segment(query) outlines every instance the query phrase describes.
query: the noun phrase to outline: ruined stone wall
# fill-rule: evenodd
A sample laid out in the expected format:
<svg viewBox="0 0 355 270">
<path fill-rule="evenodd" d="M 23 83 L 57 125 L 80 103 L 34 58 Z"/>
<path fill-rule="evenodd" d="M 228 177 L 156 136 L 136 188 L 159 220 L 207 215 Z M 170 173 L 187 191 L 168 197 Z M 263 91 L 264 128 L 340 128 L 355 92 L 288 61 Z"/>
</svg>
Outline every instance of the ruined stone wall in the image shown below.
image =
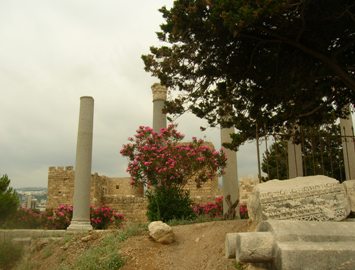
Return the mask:
<svg viewBox="0 0 355 270">
<path fill-rule="evenodd" d="M 49 167 L 48 176 L 48 199 L 47 208 L 55 208 L 62 204 L 73 204 L 74 184 L 74 179 L 75 175 L 73 166 L 67 166 L 65 167 Z M 143 188 L 141 187 L 137 188 L 133 187 L 129 184 L 129 178 L 112 178 L 105 176 L 101 176 L 94 172 L 91 177 L 90 200 L 90 205 L 97 206 L 103 205 L 104 197 L 108 195 L 137 196 L 143 197 Z"/>
<path fill-rule="evenodd" d="M 145 197 L 124 196 L 110 195 L 106 195 L 103 200 L 103 204 L 123 214 L 128 221 L 135 222 L 146 222 L 147 220 L 146 214 L 148 202 Z"/>
<path fill-rule="evenodd" d="M 73 166 L 68 166 L 66 167 L 49 167 L 48 174 L 48 197 L 47 208 L 49 209 L 58 207 L 61 204 L 72 204 L 73 202 L 74 180 L 73 182 L 74 177 L 74 173 Z"/>
<path fill-rule="evenodd" d="M 117 178 L 109 178 L 109 181 L 106 182 L 106 186 L 107 190 L 106 195 L 112 196 L 111 195 L 123 196 L 130 195 L 140 197 L 142 197 L 144 192 L 143 189 L 143 185 L 142 185 L 138 187 L 132 186 L 130 183 L 130 177 L 125 177 L 119 178 L 115 177 Z"/>
<path fill-rule="evenodd" d="M 185 190 L 189 190 L 191 198 L 192 197 L 211 197 L 220 196 L 222 193 L 218 186 L 218 179 L 216 176 L 215 178 L 206 182 L 202 184 L 200 188 L 197 188 L 196 183 L 193 179 L 189 180 L 187 184 L 184 187 Z"/>
<path fill-rule="evenodd" d="M 90 205 L 97 207 L 105 205 L 125 215 L 126 218 L 131 221 L 138 221 L 142 222 L 146 221 L 147 200 L 143 195 L 143 186 L 137 187 L 130 185 L 130 177 L 117 178 L 119 177 L 112 178 L 95 173 L 91 175 Z M 48 173 L 48 201 L 47 208 L 56 208 L 61 204 L 73 205 L 74 183 L 74 179 L 75 175 L 73 166 L 65 167 L 50 167 Z M 189 190 L 191 199 L 196 203 L 214 202 L 215 198 L 221 195 L 221 191 L 218 187 L 218 180 L 217 177 L 203 184 L 201 188 L 197 188 L 196 184 L 192 179 L 184 188 Z"/>
<path fill-rule="evenodd" d="M 240 203 L 245 204 L 247 203 L 249 196 L 253 190 L 254 188 L 259 182 L 257 178 L 249 177 L 243 177 L 239 179 L 239 191 Z"/>
</svg>

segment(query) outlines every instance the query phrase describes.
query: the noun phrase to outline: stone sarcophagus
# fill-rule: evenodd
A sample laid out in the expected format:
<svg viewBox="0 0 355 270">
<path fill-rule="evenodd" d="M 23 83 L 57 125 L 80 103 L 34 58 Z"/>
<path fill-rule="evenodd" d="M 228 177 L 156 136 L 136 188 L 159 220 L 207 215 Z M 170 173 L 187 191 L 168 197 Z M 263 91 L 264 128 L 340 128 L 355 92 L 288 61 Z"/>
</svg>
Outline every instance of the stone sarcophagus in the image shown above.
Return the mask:
<svg viewBox="0 0 355 270">
<path fill-rule="evenodd" d="M 249 197 L 248 204 L 249 217 L 254 221 L 258 222 L 271 219 L 284 220 L 328 221 L 340 221 L 345 219 L 350 213 L 350 199 L 347 193 L 344 185 L 340 183 L 335 179 L 320 175 L 316 176 L 300 177 L 288 180 L 273 180 L 257 185 Z"/>
</svg>

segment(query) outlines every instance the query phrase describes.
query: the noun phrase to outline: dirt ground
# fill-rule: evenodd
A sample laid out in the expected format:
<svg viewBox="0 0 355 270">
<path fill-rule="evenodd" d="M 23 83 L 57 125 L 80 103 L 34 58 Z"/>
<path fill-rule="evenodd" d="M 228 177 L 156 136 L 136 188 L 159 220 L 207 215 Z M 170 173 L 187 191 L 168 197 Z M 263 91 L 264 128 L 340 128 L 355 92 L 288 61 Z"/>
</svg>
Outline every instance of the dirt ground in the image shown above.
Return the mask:
<svg viewBox="0 0 355 270">
<path fill-rule="evenodd" d="M 225 234 L 231 232 L 244 232 L 253 230 L 253 225 L 249 224 L 247 220 L 235 220 L 231 221 L 218 221 L 195 224 L 174 226 L 173 230 L 176 237 L 176 242 L 170 245 L 163 245 L 155 242 L 145 235 L 133 237 L 124 242 L 121 248 L 121 254 L 127 257 L 128 261 L 122 270 L 164 270 L 226 270 L 235 269 L 235 260 L 227 259 L 224 256 L 224 248 Z"/>
<path fill-rule="evenodd" d="M 121 270 L 231 270 L 235 270 L 235 260 L 224 258 L 224 245 L 226 233 L 233 232 L 244 232 L 254 230 L 254 225 L 249 223 L 248 220 L 232 220 L 228 221 L 217 221 L 184 225 L 173 226 L 173 230 L 177 241 L 169 245 L 164 245 L 153 241 L 148 235 L 147 231 L 137 236 L 132 236 L 123 242 L 117 245 L 117 250 L 124 257 L 126 262 Z M 46 240 L 38 240 L 30 245 L 30 250 L 23 262 L 31 267 L 22 264 L 22 267 L 15 269 L 34 269 L 39 270 L 56 269 L 60 264 L 72 265 L 75 260 L 87 249 L 98 244 L 107 232 L 99 233 L 94 231 L 88 234 L 77 235 L 69 240 L 64 238 L 59 240 L 50 241 Z"/>
</svg>

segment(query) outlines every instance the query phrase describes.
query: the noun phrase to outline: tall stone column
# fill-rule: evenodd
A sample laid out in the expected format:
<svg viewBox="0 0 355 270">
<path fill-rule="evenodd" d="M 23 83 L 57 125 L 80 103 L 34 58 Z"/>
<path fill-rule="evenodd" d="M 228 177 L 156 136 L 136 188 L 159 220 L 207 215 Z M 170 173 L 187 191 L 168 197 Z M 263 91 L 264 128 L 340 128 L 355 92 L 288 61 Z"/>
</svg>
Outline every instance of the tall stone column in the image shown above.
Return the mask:
<svg viewBox="0 0 355 270">
<path fill-rule="evenodd" d="M 348 116 L 346 119 L 340 119 L 340 124 L 342 140 L 343 153 L 345 169 L 346 180 L 355 180 L 355 142 L 353 126 L 352 117 L 350 112 Z"/>
<path fill-rule="evenodd" d="M 222 177 L 223 183 L 223 213 L 226 214 L 229 208 L 228 204 L 226 203 L 225 198 L 230 194 L 230 200 L 232 204 L 239 199 L 239 188 L 237 168 L 237 159 L 236 152 L 226 148 L 222 146 L 222 148 L 227 158 L 227 164 L 225 168 L 225 173 Z M 234 128 L 221 128 L 221 144 L 226 143 L 230 143 L 231 141 L 230 134 L 234 133 Z"/>
<path fill-rule="evenodd" d="M 82 230 L 84 231 L 93 229 L 90 222 L 90 196 L 92 155 L 93 127 L 94 101 L 92 97 L 84 96 L 80 98 L 80 106 L 79 121 L 77 142 L 75 174 L 73 208 L 73 217 L 68 230 Z"/>
<path fill-rule="evenodd" d="M 153 97 L 153 129 L 155 132 L 159 132 L 161 128 L 166 128 L 167 126 L 166 113 L 165 115 L 162 111 L 164 104 L 167 98 L 167 91 L 166 87 L 161 85 L 157 83 L 156 83 L 151 86 Z"/>
<path fill-rule="evenodd" d="M 292 141 L 292 137 L 287 143 L 288 155 L 288 161 L 289 175 L 289 179 L 301 176 L 303 176 L 303 170 L 302 155 L 302 151 L 301 144 L 296 144 Z"/>
</svg>

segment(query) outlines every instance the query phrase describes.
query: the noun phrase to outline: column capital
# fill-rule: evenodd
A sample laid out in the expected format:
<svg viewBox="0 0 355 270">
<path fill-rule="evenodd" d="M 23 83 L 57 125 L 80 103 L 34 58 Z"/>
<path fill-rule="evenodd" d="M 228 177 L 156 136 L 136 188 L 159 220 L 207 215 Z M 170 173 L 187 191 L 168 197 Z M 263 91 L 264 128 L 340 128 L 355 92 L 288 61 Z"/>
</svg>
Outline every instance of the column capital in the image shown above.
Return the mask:
<svg viewBox="0 0 355 270">
<path fill-rule="evenodd" d="M 158 83 L 154 83 L 151 87 L 153 96 L 153 101 L 160 100 L 161 100 L 165 101 L 167 98 L 167 88 L 164 86 Z"/>
</svg>

